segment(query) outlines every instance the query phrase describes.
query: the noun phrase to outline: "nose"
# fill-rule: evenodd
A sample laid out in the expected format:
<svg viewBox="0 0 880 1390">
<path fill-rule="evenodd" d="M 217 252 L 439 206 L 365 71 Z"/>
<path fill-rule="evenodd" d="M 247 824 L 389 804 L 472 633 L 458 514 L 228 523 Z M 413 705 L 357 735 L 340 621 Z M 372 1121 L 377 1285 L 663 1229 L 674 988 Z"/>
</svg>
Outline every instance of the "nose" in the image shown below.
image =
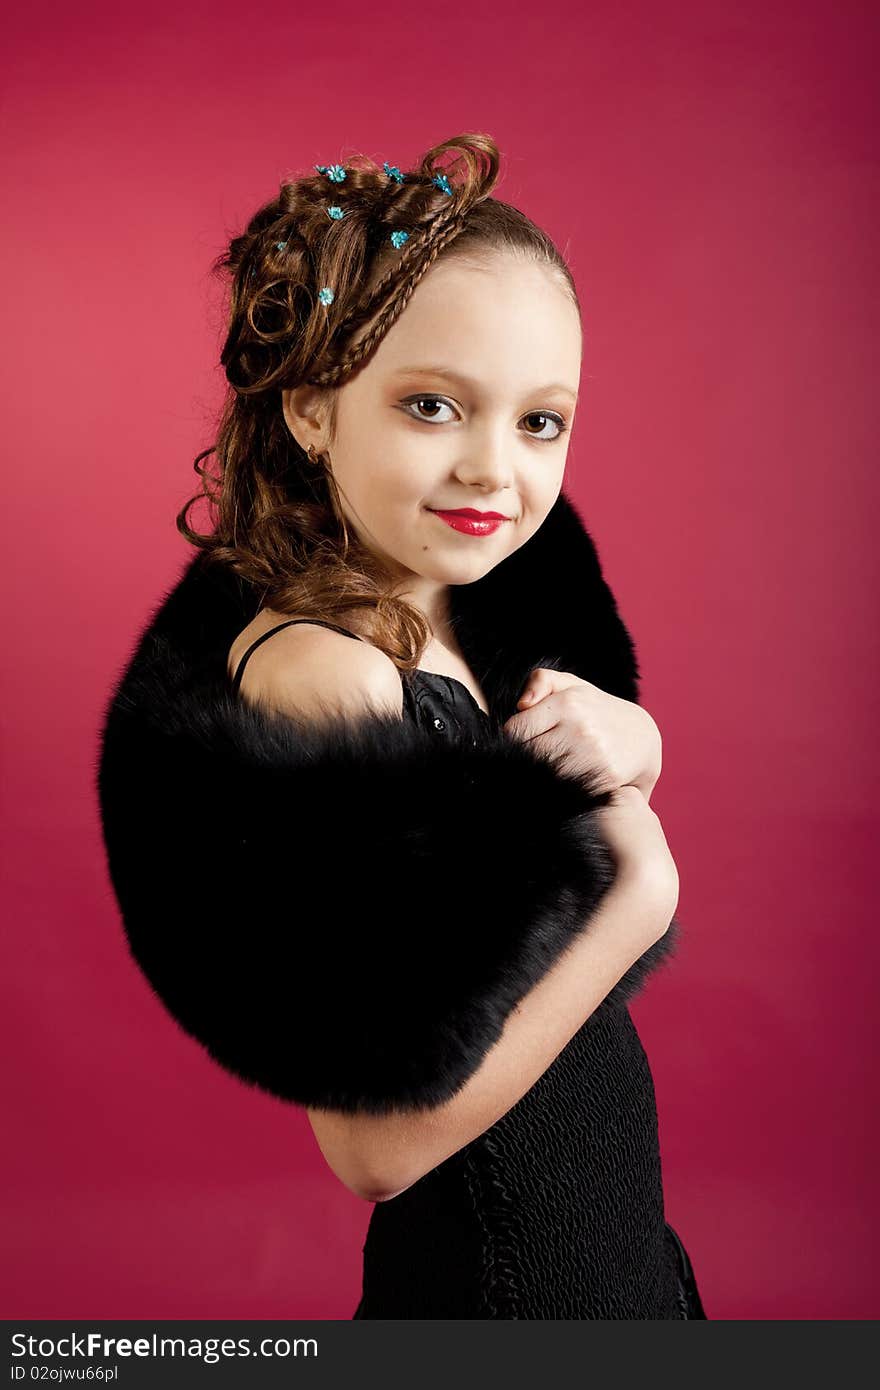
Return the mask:
<svg viewBox="0 0 880 1390">
<path fill-rule="evenodd" d="M 511 441 L 502 427 L 494 428 L 488 427 L 481 429 L 475 429 L 465 441 L 455 471 L 457 477 L 465 484 L 472 486 L 481 486 L 488 492 L 496 492 L 511 486 L 513 482 L 513 471 L 511 457 Z"/>
</svg>

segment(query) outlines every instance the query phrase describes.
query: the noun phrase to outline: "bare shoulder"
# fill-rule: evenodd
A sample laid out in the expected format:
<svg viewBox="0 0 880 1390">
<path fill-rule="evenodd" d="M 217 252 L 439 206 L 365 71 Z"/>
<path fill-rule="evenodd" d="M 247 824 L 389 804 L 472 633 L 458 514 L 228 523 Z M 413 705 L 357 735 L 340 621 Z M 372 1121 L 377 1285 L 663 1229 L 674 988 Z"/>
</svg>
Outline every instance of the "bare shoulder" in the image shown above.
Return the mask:
<svg viewBox="0 0 880 1390">
<path fill-rule="evenodd" d="M 261 613 L 236 639 L 229 651 L 229 670 L 232 675 L 249 646 L 267 631 L 273 634 L 253 650 L 243 670 L 239 691 L 242 698 L 291 714 L 365 713 L 369 708 L 402 716 L 403 697 L 400 673 L 389 657 L 372 643 L 305 620 L 282 628 L 283 615 Z"/>
</svg>

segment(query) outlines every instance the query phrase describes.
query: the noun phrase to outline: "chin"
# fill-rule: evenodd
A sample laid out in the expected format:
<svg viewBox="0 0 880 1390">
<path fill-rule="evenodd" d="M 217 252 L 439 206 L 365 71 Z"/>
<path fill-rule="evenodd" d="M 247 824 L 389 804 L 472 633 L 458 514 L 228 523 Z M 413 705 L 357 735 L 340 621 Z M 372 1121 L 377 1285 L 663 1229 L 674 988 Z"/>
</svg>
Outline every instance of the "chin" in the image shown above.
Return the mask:
<svg viewBox="0 0 880 1390">
<path fill-rule="evenodd" d="M 438 563 L 430 567 L 430 574 L 426 569 L 421 570 L 424 576 L 449 585 L 459 585 L 472 583 L 480 579 L 497 566 L 509 553 L 505 550 L 504 554 L 497 553 L 490 555 L 486 550 L 465 560 L 461 557 L 453 558 L 447 563 Z"/>
</svg>

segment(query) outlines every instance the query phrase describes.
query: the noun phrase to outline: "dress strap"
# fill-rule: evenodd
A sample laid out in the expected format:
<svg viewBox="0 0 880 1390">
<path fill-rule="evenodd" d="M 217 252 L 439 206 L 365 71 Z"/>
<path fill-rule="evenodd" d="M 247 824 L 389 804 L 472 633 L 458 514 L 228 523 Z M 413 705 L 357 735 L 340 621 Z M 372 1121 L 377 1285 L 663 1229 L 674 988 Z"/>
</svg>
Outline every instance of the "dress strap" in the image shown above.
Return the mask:
<svg viewBox="0 0 880 1390">
<path fill-rule="evenodd" d="M 318 619 L 299 618 L 286 621 L 270 629 L 257 638 L 247 649 L 240 660 L 232 682 L 233 693 L 238 693 L 244 667 L 254 650 L 258 647 L 275 633 L 289 626 L 299 623 L 308 623 L 320 625 L 348 636 L 356 640 L 365 640 L 358 635 L 333 623 Z"/>
</svg>

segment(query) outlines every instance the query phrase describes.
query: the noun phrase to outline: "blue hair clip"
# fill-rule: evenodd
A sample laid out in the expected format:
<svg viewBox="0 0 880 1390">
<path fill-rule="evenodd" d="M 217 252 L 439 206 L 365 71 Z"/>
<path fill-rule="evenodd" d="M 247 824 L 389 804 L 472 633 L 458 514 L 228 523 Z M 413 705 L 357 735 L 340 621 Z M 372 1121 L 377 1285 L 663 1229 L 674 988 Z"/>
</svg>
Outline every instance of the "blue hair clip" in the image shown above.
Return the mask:
<svg viewBox="0 0 880 1390">
<path fill-rule="evenodd" d="M 331 181 L 339 183 L 347 177 L 343 167 L 339 165 L 328 166 L 316 164 L 315 169 L 320 173 L 326 173 Z M 399 229 L 391 232 L 390 240 L 395 249 L 399 249 L 409 238 L 409 232 Z M 387 176 L 402 184 L 404 180 L 404 176 L 399 168 L 385 161 L 383 167 Z M 333 302 L 334 292 L 331 287 L 325 286 L 318 291 L 318 300 L 326 306 Z M 344 209 L 338 205 L 333 205 L 326 208 L 329 217 L 334 220 L 340 220 L 344 215 Z M 439 175 L 433 182 L 439 182 L 446 192 L 452 193 L 445 176 Z M 277 243 L 279 250 L 287 243 Z"/>
<path fill-rule="evenodd" d="M 386 160 L 383 165 L 384 171 L 388 177 L 394 180 L 399 184 L 404 183 L 404 176 L 398 166 L 390 165 Z M 409 232 L 402 230 L 394 230 L 390 236 L 390 240 L 395 249 L 399 249 L 409 238 Z"/>
<path fill-rule="evenodd" d="M 438 174 L 433 177 L 432 182 L 448 195 L 452 195 L 452 189 L 445 174 Z"/>
<path fill-rule="evenodd" d="M 334 292 L 332 288 L 328 287 L 324 287 L 319 290 L 318 297 L 321 303 L 327 305 L 333 302 L 334 296 Z"/>
<path fill-rule="evenodd" d="M 287 240 L 281 241 L 275 243 L 276 247 L 279 251 L 283 250 L 287 244 Z"/>
</svg>

